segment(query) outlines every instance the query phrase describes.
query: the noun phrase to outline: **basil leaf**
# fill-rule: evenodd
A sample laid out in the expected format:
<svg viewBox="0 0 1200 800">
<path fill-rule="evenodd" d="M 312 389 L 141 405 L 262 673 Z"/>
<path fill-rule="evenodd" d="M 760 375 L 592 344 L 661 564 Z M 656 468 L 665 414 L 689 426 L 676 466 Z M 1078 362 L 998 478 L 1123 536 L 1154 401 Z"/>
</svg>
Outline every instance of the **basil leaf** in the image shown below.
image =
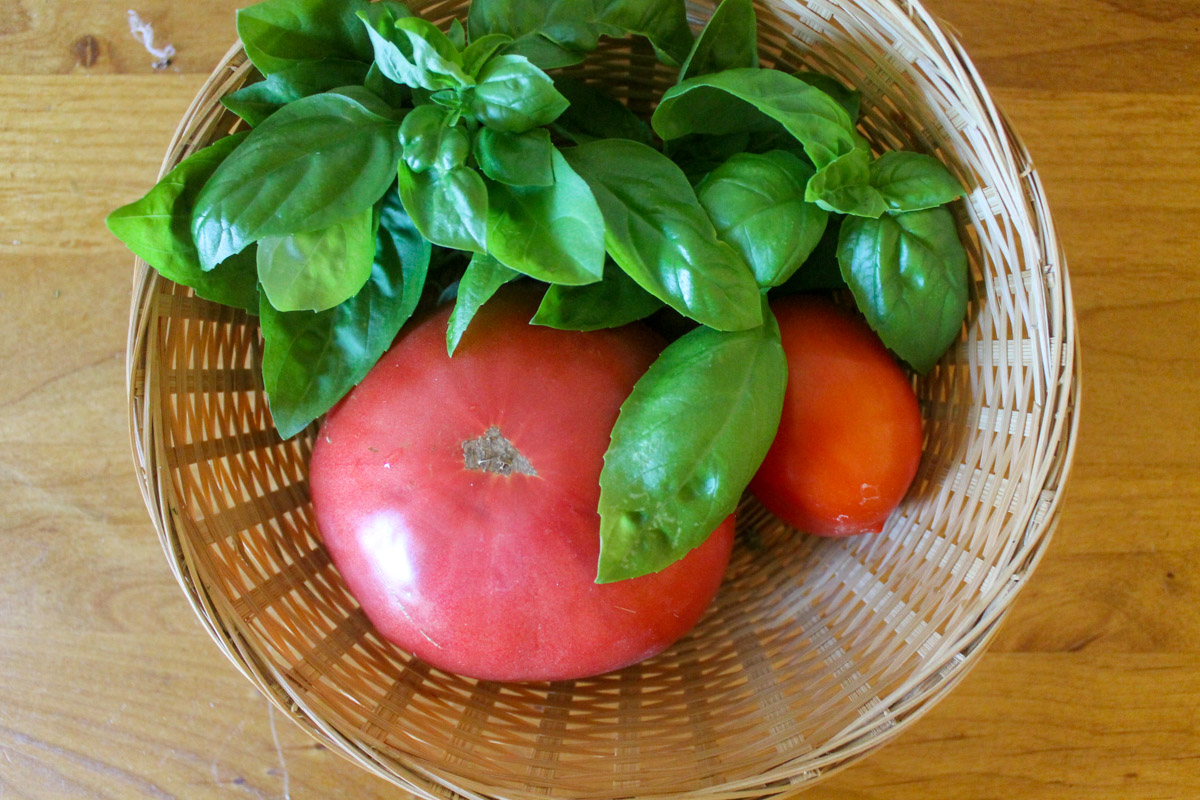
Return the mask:
<svg viewBox="0 0 1200 800">
<path fill-rule="evenodd" d="M 757 22 L 752 0 L 722 0 L 693 46 L 691 52 L 681 68 L 680 82 L 697 76 L 737 68 L 757 68 L 759 64 L 757 33 Z"/>
<path fill-rule="evenodd" d="M 288 104 L 258 126 L 210 178 L 196 200 L 192 231 L 203 267 L 207 270 L 265 236 L 280 236 L 327 227 L 373 206 L 389 187 L 399 158 L 398 123 L 379 112 L 389 113 L 382 101 L 361 88 L 359 94 L 331 92 L 300 99 Z"/>
<path fill-rule="evenodd" d="M 867 321 L 887 347 L 923 374 L 932 368 L 959 335 L 968 304 L 968 259 L 951 214 L 944 206 L 932 209 L 886 215 L 878 219 L 846 217 L 840 234 L 838 252 L 842 273 Z"/>
<path fill-rule="evenodd" d="M 408 8 L 398 3 L 391 3 L 385 2 L 369 3 L 356 12 L 356 16 L 364 28 L 372 49 L 372 65 L 379 69 L 381 60 L 380 47 L 386 44 L 390 44 L 395 36 L 395 28 L 398 20 L 414 16 Z"/>
<path fill-rule="evenodd" d="M 640 119 L 622 103 L 598 87 L 566 76 L 558 76 L 555 80 L 555 88 L 568 100 L 569 106 L 555 121 L 553 126 L 555 131 L 579 144 L 606 138 L 620 138 L 633 140 L 648 145 L 654 145 L 653 133 L 647 124 Z"/>
<path fill-rule="evenodd" d="M 394 191 L 385 196 L 381 208 L 381 222 L 377 237 L 377 253 L 368 282 L 356 295 L 335 308 L 321 312 L 280 312 L 262 298 L 263 378 L 276 428 L 285 439 L 293 436 L 334 405 L 366 375 L 392 343 L 404 323 L 411 317 L 421 296 L 429 266 L 431 247 L 416 231 Z"/>
<path fill-rule="evenodd" d="M 492 58 L 480 70 L 471 103 L 471 110 L 478 121 L 490 128 L 511 133 L 520 133 L 552 123 L 568 106 L 567 100 L 555 89 L 553 81 L 543 72 L 522 56 L 503 55 Z"/>
<path fill-rule="evenodd" d="M 870 165 L 870 183 L 879 191 L 891 211 L 915 211 L 936 207 L 956 200 L 964 194 L 963 186 L 940 161 L 929 155 L 903 151 L 886 152 Z"/>
<path fill-rule="evenodd" d="M 803 146 L 805 153 L 818 169 L 855 148 L 853 125 L 845 110 L 827 94 L 790 75 L 772 69 L 733 69 L 687 80 L 668 90 L 664 95 L 651 120 L 652 127 L 663 140 L 673 140 L 688 134 L 724 134 L 770 130 L 773 120 L 783 125 Z"/>
<path fill-rule="evenodd" d="M 406 116 L 400 128 L 399 137 L 404 161 L 413 171 L 422 172 L 435 167 L 446 170 L 461 166 L 466 162 L 471 150 L 470 136 L 464 124 L 449 125 L 450 110 L 431 104 L 416 107 Z"/>
<path fill-rule="evenodd" d="M 711 172 L 735 156 L 751 149 L 751 137 L 747 132 L 720 135 L 689 135 L 669 142 L 667 152 L 686 174 L 690 182 L 696 185 Z M 788 139 L 794 143 L 790 135 L 784 132 Z"/>
<path fill-rule="evenodd" d="M 746 262 L 728 245 L 720 241 L 685 175 L 675 164 L 653 148 L 627 140 L 609 138 L 564 151 L 565 158 L 590 186 L 606 221 L 605 244 L 616 263 L 644 289 L 684 315 L 718 330 L 737 330 L 755 327 L 762 323 L 757 283 Z"/>
<path fill-rule="evenodd" d="M 372 63 L 364 80 L 364 88 L 379 97 L 389 106 L 394 109 L 412 105 L 412 93 L 411 88 L 392 81 L 383 74 L 377 64 Z"/>
<path fill-rule="evenodd" d="M 772 291 L 772 296 L 801 292 L 824 291 L 835 291 L 847 289 L 846 281 L 842 276 L 837 256 L 838 243 L 843 217 L 839 215 L 831 215 L 819 242 L 812 253 L 800 269 L 785 282 Z"/>
<path fill-rule="evenodd" d="M 466 32 L 461 21 L 458 18 L 454 18 L 451 23 L 447 32 L 447 37 L 455 48 L 459 51 L 463 50 L 467 47 L 466 38 Z"/>
<path fill-rule="evenodd" d="M 343 221 L 322 229 L 279 237 L 264 237 L 257 245 L 257 267 L 259 282 L 271 305 L 279 311 L 324 311 L 337 305 L 356 294 L 370 277 L 375 247 L 373 224 L 373 209 L 368 209 Z"/>
<path fill-rule="evenodd" d="M 730 333 L 699 327 L 671 344 L 635 386 L 615 424 L 600 479 L 601 546 L 597 582 L 610 582 L 661 571 L 702 543 L 734 509 L 767 452 L 778 428 L 787 378 L 787 366 L 776 321 L 763 303 L 764 324 L 755 329 Z"/>
<path fill-rule="evenodd" d="M 143 198 L 115 210 L 106 219 L 107 228 L 132 251 L 166 279 L 192 288 L 199 297 L 226 305 L 242 308 L 257 315 L 259 305 L 254 253 L 250 251 L 228 259 L 209 271 L 203 271 L 191 231 L 191 223 L 194 200 L 207 180 L 217 168 L 247 137 L 245 132 L 223 138 L 190 156 L 165 175 Z"/>
<path fill-rule="evenodd" d="M 222 104 L 252 126 L 256 126 L 284 105 L 298 99 L 352 84 L 361 84 L 366 78 L 368 66 L 360 62 L 335 59 L 325 59 L 321 61 L 300 62 L 268 76 L 262 81 L 250 85 L 221 99 Z"/>
<path fill-rule="evenodd" d="M 548 129 L 539 128 L 520 134 L 505 133 L 489 128 L 481 128 L 477 133 L 474 144 L 474 154 L 484 175 L 496 181 L 514 186 L 548 186 L 554 183 L 553 160 L 553 147 Z"/>
<path fill-rule="evenodd" d="M 763 155 L 744 153 L 734 157 L 710 174 L 697 188 L 698 199 L 713 222 L 719 238 L 733 246 L 751 266 L 760 287 L 767 288 L 779 285 L 799 269 L 819 242 L 828 220 L 828 213 L 805 199 L 805 187 L 815 171 L 792 153 L 773 151 Z"/>
<path fill-rule="evenodd" d="M 505 284 L 519 277 L 520 273 L 508 268 L 492 257 L 485 254 L 475 254 L 459 282 L 454 306 L 448 322 L 447 337 L 447 352 L 452 356 L 473 318 L 481 307 Z"/>
<path fill-rule="evenodd" d="M 414 221 L 418 229 L 430 242 L 444 247 L 481 253 L 486 252 L 488 209 L 488 190 L 482 178 L 473 168 L 463 166 L 448 170 L 432 169 L 422 173 L 415 173 L 402 160 L 398 166 L 399 191 L 404 207 Z"/>
<path fill-rule="evenodd" d="M 885 213 L 886 205 L 880 192 L 870 184 L 870 154 L 869 145 L 863 137 L 855 134 L 855 147 L 851 152 L 839 157 L 822 168 L 810 179 L 806 192 L 806 199 L 831 212 L 857 216 L 876 218 Z"/>
<path fill-rule="evenodd" d="M 685 4 L 680 0 L 550 0 L 534 3 L 521 0 L 473 0 L 468 19 L 468 30 L 472 41 L 488 33 L 500 33 L 510 36 L 514 41 L 505 51 L 524 56 L 543 69 L 552 69 L 580 63 L 586 54 L 596 49 L 600 35 L 621 36 L 632 34 L 647 37 L 662 60 L 676 64 L 681 63 L 691 49 L 692 35 L 687 23 Z"/>
<path fill-rule="evenodd" d="M 461 53 L 441 30 L 427 20 L 412 16 L 396 16 L 383 9 L 368 8 L 358 14 L 365 26 L 374 50 L 375 62 L 386 77 L 398 83 L 431 91 L 462 88 L 472 85 L 473 81 L 463 70 Z"/>
<path fill-rule="evenodd" d="M 237 11 L 236 28 L 249 59 L 260 72 L 267 75 L 285 70 L 299 63 L 331 58 L 355 60 L 370 63 L 372 49 L 366 33 L 355 18 L 355 14 L 368 7 L 366 0 L 267 0 Z M 398 3 L 387 2 L 388 6 L 404 8 Z"/>
<path fill-rule="evenodd" d="M 637 35 L 648 38 L 660 61 L 672 65 L 680 65 L 691 51 L 694 37 L 687 20 L 686 6 L 683 0 L 594 0 L 598 15 L 600 33 L 611 36 Z M 560 0 L 561 5 L 587 5 L 569 0 Z"/>
<path fill-rule="evenodd" d="M 557 150 L 552 149 L 553 185 L 521 187 L 495 182 L 490 184 L 487 230 L 488 253 L 510 268 L 550 284 L 581 285 L 598 281 L 602 274 L 605 250 L 605 221 L 588 185 L 571 167 Z"/>
<path fill-rule="evenodd" d="M 392 322 L 398 332 L 400 325 L 415 313 L 421 300 L 432 258 L 432 245 L 419 232 L 411 218 L 405 211 L 397 190 L 392 188 L 377 207 L 379 218 L 372 281 L 377 283 L 375 272 L 381 270 L 386 275 L 400 277 L 391 279 L 391 284 L 398 288 L 398 293 L 394 292 L 398 300 Z"/>
<path fill-rule="evenodd" d="M 607 263 L 601 281 L 585 286 L 571 286 L 553 285 L 547 290 L 531 323 L 563 330 L 589 331 L 619 327 L 648 317 L 663 307 L 663 303 L 640 287 L 622 270 L 613 263 Z"/>
<path fill-rule="evenodd" d="M 475 77 L 486 63 L 492 58 L 496 51 L 512 42 L 512 38 L 503 34 L 489 34 L 472 41 L 462 53 L 463 70 L 469 75 Z"/>
<path fill-rule="evenodd" d="M 795 77 L 824 92 L 845 109 L 852 122 L 856 123 L 860 116 L 861 110 L 861 93 L 822 73 L 805 71 L 795 73 Z"/>
</svg>

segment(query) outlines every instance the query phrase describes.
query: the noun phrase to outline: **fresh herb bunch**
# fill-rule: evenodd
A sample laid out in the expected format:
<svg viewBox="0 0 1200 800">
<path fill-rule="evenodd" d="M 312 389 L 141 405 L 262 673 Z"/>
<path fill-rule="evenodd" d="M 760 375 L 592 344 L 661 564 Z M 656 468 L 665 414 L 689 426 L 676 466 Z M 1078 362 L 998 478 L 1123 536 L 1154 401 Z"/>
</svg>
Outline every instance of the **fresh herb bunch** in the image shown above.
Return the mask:
<svg viewBox="0 0 1200 800">
<path fill-rule="evenodd" d="M 446 342 L 451 355 L 477 310 L 504 284 L 518 278 L 547 284 L 533 324 L 588 331 L 674 313 L 688 322 L 623 405 L 601 475 L 601 583 L 661 570 L 697 545 L 732 511 L 775 437 L 787 375 L 779 332 L 766 301 L 772 293 L 846 286 L 883 343 L 920 373 L 930 369 L 959 334 L 967 305 L 967 257 L 946 204 L 963 195 L 962 186 L 937 159 L 913 152 L 888 152 L 876 158 L 856 128 L 860 95 L 821 75 L 759 68 L 752 0 L 724 0 L 694 41 L 681 0 L 474 0 L 465 26 L 456 19 L 443 31 L 394 0 L 268 0 L 238 12 L 238 33 L 262 79 L 222 100 L 252 128 L 227 137 L 187 158 L 140 200 L 110 214 L 109 229 L 165 278 L 192 287 L 199 296 L 259 314 L 264 342 L 263 378 L 276 428 L 286 438 L 307 428 L 365 376 L 419 306 L 457 289 Z M 680 67 L 679 82 L 663 95 L 648 125 L 600 88 L 551 71 L 581 62 L 604 35 L 646 37 L 663 63 Z"/>
</svg>

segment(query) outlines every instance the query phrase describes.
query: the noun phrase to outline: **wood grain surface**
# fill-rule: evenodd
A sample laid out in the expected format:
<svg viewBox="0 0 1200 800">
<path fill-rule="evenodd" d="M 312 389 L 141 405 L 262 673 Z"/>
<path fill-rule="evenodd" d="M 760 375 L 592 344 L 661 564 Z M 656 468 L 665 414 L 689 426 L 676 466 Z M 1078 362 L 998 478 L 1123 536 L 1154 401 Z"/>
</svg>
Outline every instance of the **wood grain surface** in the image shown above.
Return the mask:
<svg viewBox="0 0 1200 800">
<path fill-rule="evenodd" d="M 1200 798 L 1200 266 L 1200 4 L 1194 0 L 927 0 L 972 54 L 986 82 L 1025 139 L 1042 173 L 1067 253 L 1082 342 L 1084 386 L 1078 449 L 1058 534 L 993 646 L 961 686 L 892 744 L 809 792 L 814 800 Z M 204 636 L 165 564 L 135 485 L 125 420 L 124 356 L 132 258 L 104 229 L 103 215 L 151 186 L 176 122 L 233 37 L 234 0 L 150 0 L 135 8 L 178 53 L 162 72 L 127 28 L 127 4 L 104 0 L 0 0 L 0 504 L 0 798 L 392 798 L 404 795 L 320 747 L 270 707 Z"/>
</svg>

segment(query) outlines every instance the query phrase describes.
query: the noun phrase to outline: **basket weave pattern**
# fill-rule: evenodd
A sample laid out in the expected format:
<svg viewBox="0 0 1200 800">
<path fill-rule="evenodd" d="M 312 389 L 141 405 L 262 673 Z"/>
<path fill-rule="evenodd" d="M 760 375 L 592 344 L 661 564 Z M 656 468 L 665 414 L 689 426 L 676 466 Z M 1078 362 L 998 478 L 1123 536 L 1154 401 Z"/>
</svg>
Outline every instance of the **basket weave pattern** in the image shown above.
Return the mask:
<svg viewBox="0 0 1200 800">
<path fill-rule="evenodd" d="M 725 585 L 698 629 L 664 654 L 635 667 L 593 679 L 545 684 L 481 683 L 435 670 L 381 639 L 346 590 L 319 541 L 305 482 L 313 432 L 282 443 L 273 431 L 259 372 L 261 348 L 255 319 L 199 299 L 137 263 L 129 343 L 131 429 L 143 493 L 172 568 L 202 623 L 231 661 L 287 714 L 330 748 L 400 786 L 423 797 L 591 798 L 665 796 L 732 798 L 793 794 L 886 741 L 955 686 L 979 655 L 1046 545 L 1054 524 L 1074 440 L 1078 388 L 1073 316 L 1066 271 L 1036 171 L 1018 138 L 991 101 L 961 49 L 918 4 L 872 0 L 776 0 L 758 3 L 762 65 L 823 71 L 863 91 L 862 131 L 877 149 L 902 148 L 936 154 L 962 179 L 970 194 L 954 207 L 971 259 L 973 283 L 969 316 L 958 345 L 917 387 L 925 423 L 927 450 L 911 494 L 879 536 L 831 541 L 798 536 L 749 499 L 739 511 L 739 540 Z M 638 40 L 609 40 L 577 73 L 606 87 L 644 113 L 674 78 Z M 236 46 L 219 65 L 184 117 L 162 171 L 240 124 L 218 102 L 252 76 L 243 52 Z M 415 3 L 413 8 L 438 24 L 465 14 L 466 2 Z M 698 26 L 712 13 L 713 3 L 691 3 L 690 18 Z"/>
</svg>

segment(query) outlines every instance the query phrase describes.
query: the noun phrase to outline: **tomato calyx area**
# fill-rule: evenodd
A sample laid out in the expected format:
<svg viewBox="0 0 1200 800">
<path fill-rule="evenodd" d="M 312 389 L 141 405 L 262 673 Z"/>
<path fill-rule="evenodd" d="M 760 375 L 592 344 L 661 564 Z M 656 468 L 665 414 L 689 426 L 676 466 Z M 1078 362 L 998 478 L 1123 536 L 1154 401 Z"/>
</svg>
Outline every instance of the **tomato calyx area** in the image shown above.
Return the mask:
<svg viewBox="0 0 1200 800">
<path fill-rule="evenodd" d="M 468 470 L 495 473 L 506 476 L 516 473 L 536 477 L 538 473 L 529 460 L 506 438 L 502 435 L 498 427 L 492 425 L 482 436 L 462 442 L 464 468 Z"/>
</svg>

